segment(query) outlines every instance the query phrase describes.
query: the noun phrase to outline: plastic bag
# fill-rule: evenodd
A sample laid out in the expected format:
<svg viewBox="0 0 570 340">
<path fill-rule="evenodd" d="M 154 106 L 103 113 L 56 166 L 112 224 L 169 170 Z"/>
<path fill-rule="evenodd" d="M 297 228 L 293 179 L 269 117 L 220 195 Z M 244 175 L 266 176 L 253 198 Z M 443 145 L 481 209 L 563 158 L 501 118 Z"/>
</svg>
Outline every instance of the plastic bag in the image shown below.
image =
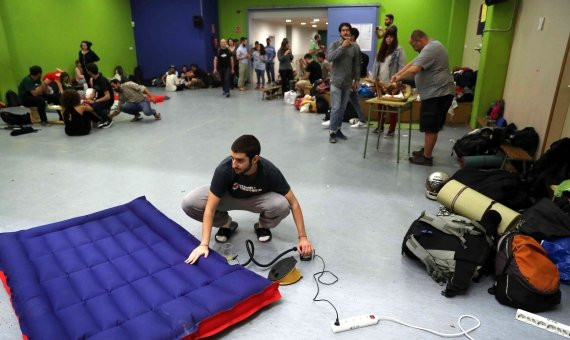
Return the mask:
<svg viewBox="0 0 570 340">
<path fill-rule="evenodd" d="M 295 104 L 295 102 L 297 94 L 295 91 L 289 91 L 284 94 L 284 100 L 286 104 L 293 105 Z"/>
<path fill-rule="evenodd" d="M 546 240 L 542 241 L 542 246 L 546 251 L 550 259 L 554 262 L 558 269 L 560 273 L 560 281 L 566 284 L 570 284 L 570 237 L 567 237 L 549 241 Z"/>
</svg>

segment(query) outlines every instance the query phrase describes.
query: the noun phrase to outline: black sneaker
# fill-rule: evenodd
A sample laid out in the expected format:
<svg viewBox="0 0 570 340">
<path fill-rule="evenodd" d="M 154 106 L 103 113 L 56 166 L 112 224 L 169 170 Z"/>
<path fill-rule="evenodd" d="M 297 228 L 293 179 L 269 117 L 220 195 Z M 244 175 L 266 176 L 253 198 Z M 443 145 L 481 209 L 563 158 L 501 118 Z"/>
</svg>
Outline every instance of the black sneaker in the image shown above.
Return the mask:
<svg viewBox="0 0 570 340">
<path fill-rule="evenodd" d="M 332 143 L 336 143 L 337 141 L 337 133 L 331 132 L 329 135 L 329 142 Z"/>
<path fill-rule="evenodd" d="M 271 231 L 268 229 L 259 227 L 259 223 L 255 223 L 254 225 L 254 229 L 256 233 L 257 237 L 260 242 L 267 242 L 271 241 L 272 237 Z"/>
<path fill-rule="evenodd" d="M 384 132 L 384 131 L 383 127 L 382 129 L 379 129 L 378 127 L 374 129 L 373 132 L 373 133 L 377 134 L 381 133 L 380 134 Z"/>
<path fill-rule="evenodd" d="M 347 137 L 340 131 L 342 130 L 338 130 L 336 133 L 336 136 L 338 139 L 347 140 Z"/>
<path fill-rule="evenodd" d="M 98 124 L 98 128 L 108 128 L 112 126 L 112 120 L 108 120 L 110 121 L 101 122 L 103 123 Z"/>
<path fill-rule="evenodd" d="M 419 165 L 429 166 L 433 166 L 433 157 L 429 158 L 426 158 L 423 154 L 416 156 L 418 157 L 410 157 L 409 160 L 411 163 Z"/>
<path fill-rule="evenodd" d="M 424 152 L 424 148 L 423 147 L 418 151 L 413 151 L 412 154 L 414 157 L 422 156 Z"/>
<path fill-rule="evenodd" d="M 224 243 L 228 241 L 228 240 L 233 234 L 237 228 L 239 223 L 232 221 L 229 227 L 225 228 L 219 228 L 218 231 L 215 236 L 215 240 L 220 243 Z"/>
</svg>

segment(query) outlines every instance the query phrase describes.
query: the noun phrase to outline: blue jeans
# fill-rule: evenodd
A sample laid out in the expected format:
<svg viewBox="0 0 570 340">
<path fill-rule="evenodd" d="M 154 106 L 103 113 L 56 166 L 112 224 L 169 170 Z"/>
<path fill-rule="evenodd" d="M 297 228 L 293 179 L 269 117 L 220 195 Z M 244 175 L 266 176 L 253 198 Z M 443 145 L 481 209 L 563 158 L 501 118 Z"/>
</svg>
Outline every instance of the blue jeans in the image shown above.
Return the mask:
<svg viewBox="0 0 570 340">
<path fill-rule="evenodd" d="M 256 85 L 259 86 L 265 86 L 265 70 L 263 70 L 255 69 L 255 70 L 257 77 L 257 81 Z"/>
<path fill-rule="evenodd" d="M 340 130 L 342 124 L 345 111 L 347 107 L 348 102 L 350 101 L 358 115 L 358 119 L 363 122 L 367 120 L 366 119 L 361 108 L 357 97 L 351 86 L 339 88 L 332 84 L 331 85 L 331 103 L 330 126 L 329 125 L 330 132 L 336 132 Z"/>
<path fill-rule="evenodd" d="M 144 100 L 144 101 L 136 103 L 137 102 L 127 102 L 121 105 L 120 105 L 119 109 L 127 114 L 136 115 L 141 111 L 147 116 L 155 115 L 156 111 L 155 110 L 151 108 L 150 102 L 148 100 Z"/>
<path fill-rule="evenodd" d="M 274 83 L 275 81 L 275 76 L 274 67 L 275 63 L 273 62 L 268 62 L 266 65 L 266 70 L 268 83 Z"/>
</svg>

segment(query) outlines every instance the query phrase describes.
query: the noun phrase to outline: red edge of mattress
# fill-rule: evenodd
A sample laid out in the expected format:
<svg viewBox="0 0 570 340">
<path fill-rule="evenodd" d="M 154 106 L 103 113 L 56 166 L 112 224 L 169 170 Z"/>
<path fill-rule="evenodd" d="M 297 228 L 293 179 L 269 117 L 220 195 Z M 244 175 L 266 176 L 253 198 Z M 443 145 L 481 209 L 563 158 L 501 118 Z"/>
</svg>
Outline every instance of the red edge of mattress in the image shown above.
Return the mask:
<svg viewBox="0 0 570 340">
<path fill-rule="evenodd" d="M 7 278 L 3 272 L 1 270 L 0 273 L 0 280 L 2 283 L 5 290 L 9 296 L 10 297 L 10 301 L 12 301 L 11 296 L 11 291 L 9 286 L 7 282 Z M 24 333 L 22 336 L 23 340 L 28 340 L 28 338 Z M 17 314 L 16 315 L 17 317 Z"/>
<path fill-rule="evenodd" d="M 281 295 L 278 289 L 279 285 L 278 282 L 274 282 L 260 293 L 254 295 L 238 304 L 231 309 L 217 314 L 201 322 L 198 327 L 198 330 L 184 338 L 185 340 L 204 338 L 214 335 L 230 326 L 239 322 L 249 317 L 262 308 L 280 299 Z M 0 270 L 0 279 L 11 301 L 11 291 L 4 273 Z M 24 333 L 22 336 L 23 340 L 29 340 Z"/>
<path fill-rule="evenodd" d="M 252 296 L 236 305 L 232 309 L 221 312 L 204 320 L 199 324 L 196 332 L 185 337 L 184 340 L 197 339 L 212 336 L 228 327 L 245 319 L 252 315 L 262 308 L 280 299 L 281 295 L 278 289 L 279 285 L 278 282 L 274 282 L 260 293 Z"/>
</svg>

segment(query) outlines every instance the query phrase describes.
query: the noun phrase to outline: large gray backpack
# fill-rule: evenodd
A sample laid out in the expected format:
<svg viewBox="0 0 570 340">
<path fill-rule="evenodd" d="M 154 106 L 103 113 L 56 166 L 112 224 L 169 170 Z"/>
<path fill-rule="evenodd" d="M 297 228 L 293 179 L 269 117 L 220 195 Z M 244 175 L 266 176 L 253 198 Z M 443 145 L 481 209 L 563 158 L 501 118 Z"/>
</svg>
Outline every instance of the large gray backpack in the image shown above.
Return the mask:
<svg viewBox="0 0 570 340">
<path fill-rule="evenodd" d="M 403 240 L 402 249 L 403 254 L 424 264 L 428 273 L 434 280 L 442 285 L 446 283 L 446 289 L 441 293 L 448 298 L 465 292 L 469 286 L 471 281 L 476 281 L 483 275 L 491 272 L 492 265 L 493 243 L 494 230 L 500 221 L 500 216 L 490 213 L 493 217 L 484 217 L 486 227 L 479 223 L 458 215 L 436 216 L 422 213 L 419 218 L 412 223 Z"/>
</svg>

